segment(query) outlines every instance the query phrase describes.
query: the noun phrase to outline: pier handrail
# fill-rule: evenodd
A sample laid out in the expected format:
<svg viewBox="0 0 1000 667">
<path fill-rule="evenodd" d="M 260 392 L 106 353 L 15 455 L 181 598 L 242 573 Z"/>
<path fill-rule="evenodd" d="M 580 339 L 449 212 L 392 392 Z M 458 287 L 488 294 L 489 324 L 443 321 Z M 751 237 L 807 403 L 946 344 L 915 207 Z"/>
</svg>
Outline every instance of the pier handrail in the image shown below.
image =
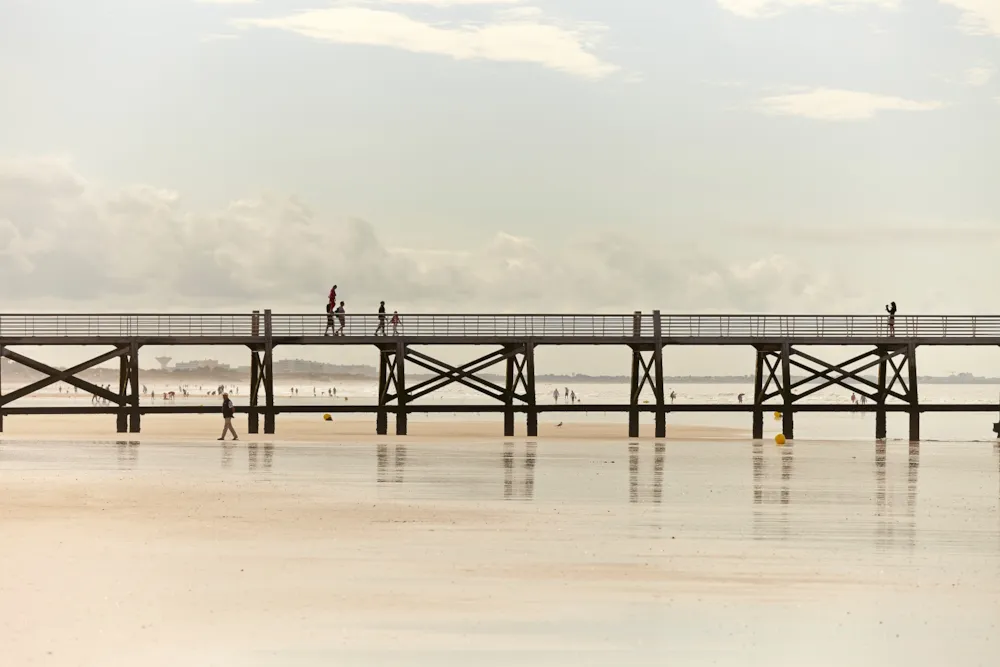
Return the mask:
<svg viewBox="0 0 1000 667">
<path fill-rule="evenodd" d="M 247 338 L 264 336 L 264 318 L 269 315 L 263 313 L 195 313 L 191 314 L 133 313 L 80 314 L 76 313 L 0 314 L 0 338 L 116 338 L 139 337 Z M 637 314 L 460 314 L 400 313 L 399 335 L 405 337 L 468 339 L 514 337 L 604 339 L 653 338 L 655 314 L 646 312 Z M 661 314 L 659 331 L 663 339 L 756 339 L 793 337 L 823 339 L 890 338 L 889 317 L 882 315 Z M 894 338 L 1000 338 L 1000 315 L 896 315 Z M 273 338 L 323 336 L 328 324 L 327 313 L 283 314 L 269 314 Z M 349 337 L 372 336 L 379 324 L 378 314 L 344 314 L 344 335 Z M 385 314 L 386 334 L 393 335 L 392 313 Z M 340 328 L 339 318 L 334 318 L 335 328 Z"/>
</svg>

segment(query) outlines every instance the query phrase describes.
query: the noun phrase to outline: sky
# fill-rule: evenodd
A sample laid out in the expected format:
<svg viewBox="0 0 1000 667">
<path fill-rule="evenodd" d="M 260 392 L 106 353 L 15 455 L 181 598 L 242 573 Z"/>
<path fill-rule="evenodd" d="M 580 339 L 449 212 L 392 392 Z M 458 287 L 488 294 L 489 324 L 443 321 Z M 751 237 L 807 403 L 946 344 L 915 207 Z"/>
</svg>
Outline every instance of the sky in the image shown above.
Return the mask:
<svg viewBox="0 0 1000 667">
<path fill-rule="evenodd" d="M 871 313 L 895 299 L 902 314 L 994 313 L 1000 231 L 1000 0 L 0 0 L 0 277 L 5 311 L 317 311 L 335 281 L 351 312 L 372 312 L 381 298 L 400 312 L 486 312 Z M 1000 372 L 1000 352 L 956 351 L 958 357 L 922 366 L 925 372 Z M 567 351 L 543 371 L 626 372 L 628 366 L 592 352 Z M 679 358 L 682 372 L 747 372 L 753 362 L 709 351 Z"/>
</svg>

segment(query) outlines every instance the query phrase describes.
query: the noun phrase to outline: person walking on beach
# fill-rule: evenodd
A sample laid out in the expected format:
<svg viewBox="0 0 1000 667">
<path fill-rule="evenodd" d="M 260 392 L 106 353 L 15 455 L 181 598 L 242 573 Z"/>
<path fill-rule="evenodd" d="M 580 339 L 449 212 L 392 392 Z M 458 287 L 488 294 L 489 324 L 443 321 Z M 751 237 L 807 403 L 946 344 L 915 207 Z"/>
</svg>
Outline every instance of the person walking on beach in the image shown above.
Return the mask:
<svg viewBox="0 0 1000 667">
<path fill-rule="evenodd" d="M 386 335 L 386 315 L 385 302 L 381 300 L 378 312 L 378 325 L 374 333 L 375 336 L 382 335 Z"/>
<path fill-rule="evenodd" d="M 232 420 L 235 411 L 233 404 L 229 399 L 228 393 L 222 393 L 222 413 L 224 421 L 224 427 L 221 438 L 217 439 L 221 441 L 225 440 L 227 432 L 232 433 L 233 441 L 238 440 L 238 436 L 232 425 Z"/>
<path fill-rule="evenodd" d="M 399 336 L 399 328 L 401 321 L 398 311 L 394 311 L 394 312 L 390 322 L 392 326 L 392 336 Z"/>
<path fill-rule="evenodd" d="M 885 311 L 889 314 L 888 323 L 889 335 L 894 337 L 894 319 L 897 311 L 897 307 L 896 302 L 892 301 L 889 305 L 885 306 Z"/>
<path fill-rule="evenodd" d="M 340 325 L 338 330 L 333 335 L 344 335 L 344 330 L 346 322 L 345 311 L 344 305 L 346 304 L 342 300 L 339 305 L 334 312 L 338 319 Z"/>
<path fill-rule="evenodd" d="M 555 390 L 554 388 L 553 394 L 554 402 L 557 403 L 559 402 L 559 397 L 560 395 L 557 387 Z"/>
</svg>

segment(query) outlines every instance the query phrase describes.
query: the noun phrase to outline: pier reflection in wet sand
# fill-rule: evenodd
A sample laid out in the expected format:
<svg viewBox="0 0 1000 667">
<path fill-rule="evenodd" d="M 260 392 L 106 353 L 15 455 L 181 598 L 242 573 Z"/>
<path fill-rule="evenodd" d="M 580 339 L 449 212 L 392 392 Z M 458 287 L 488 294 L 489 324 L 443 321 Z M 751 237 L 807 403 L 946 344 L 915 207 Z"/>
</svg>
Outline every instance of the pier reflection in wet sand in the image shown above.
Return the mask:
<svg viewBox="0 0 1000 667">
<path fill-rule="evenodd" d="M 344 444 L 325 446 L 272 443 L 165 444 L 134 441 L 71 443 L 0 442 L 0 520 L 5 546 L 0 552 L 0 625 L 8 664 L 91 665 L 610 665 L 996 665 L 1000 654 L 1000 450 L 988 443 L 676 443 L 629 442 L 596 444 L 508 441 L 473 444 Z M 247 468 L 233 464 L 246 450 Z"/>
</svg>

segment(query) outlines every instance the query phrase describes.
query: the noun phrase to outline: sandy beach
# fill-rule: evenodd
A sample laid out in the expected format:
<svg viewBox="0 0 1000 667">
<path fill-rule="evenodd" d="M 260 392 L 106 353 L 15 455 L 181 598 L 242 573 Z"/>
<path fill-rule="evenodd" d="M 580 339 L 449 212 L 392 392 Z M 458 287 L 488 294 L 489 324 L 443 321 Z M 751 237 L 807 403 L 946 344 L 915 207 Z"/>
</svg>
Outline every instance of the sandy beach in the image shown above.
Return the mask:
<svg viewBox="0 0 1000 667">
<path fill-rule="evenodd" d="M 278 415 L 276 434 L 247 434 L 247 418 L 242 414 L 232 421 L 242 440 L 261 442 L 268 441 L 329 443 L 332 439 L 347 438 L 357 441 L 438 441 L 442 439 L 458 439 L 495 440 L 502 436 L 503 426 L 501 415 L 479 421 L 444 420 L 411 416 L 408 423 L 409 436 L 376 436 L 374 415 L 367 417 L 335 418 L 328 423 L 319 415 Z M 116 432 L 114 416 L 33 415 L 5 417 L 2 438 L 101 439 L 133 439 L 155 441 L 205 441 L 217 439 L 223 430 L 221 417 L 213 415 L 147 415 L 142 417 L 140 434 L 120 434 Z M 621 423 L 575 422 L 567 420 L 561 427 L 543 422 L 539 424 L 538 439 L 585 441 L 603 441 L 621 439 L 627 432 L 627 426 Z M 749 430 L 715 426 L 668 424 L 667 440 L 731 440 L 749 438 Z M 653 438 L 653 425 L 641 424 L 639 440 L 648 440 Z M 524 422 L 522 418 L 517 424 L 515 439 L 526 438 Z M 390 415 L 389 430 L 394 434 L 395 422 Z M 263 417 L 259 427 L 263 431 Z"/>
<path fill-rule="evenodd" d="M 737 440 L 653 442 L 541 440 L 537 443 L 455 438 L 376 442 L 347 437 L 325 443 L 307 438 L 313 426 L 302 425 L 302 442 L 196 442 L 200 420 L 188 420 L 192 440 L 4 438 L 0 445 L 0 625 L 5 665 L 103 666 L 275 666 L 487 665 L 566 666 L 692 664 L 792 666 L 994 664 L 1000 588 L 997 516 L 1000 494 L 1000 454 L 988 443 L 911 446 L 864 443 L 801 443 L 785 447 Z"/>
</svg>

